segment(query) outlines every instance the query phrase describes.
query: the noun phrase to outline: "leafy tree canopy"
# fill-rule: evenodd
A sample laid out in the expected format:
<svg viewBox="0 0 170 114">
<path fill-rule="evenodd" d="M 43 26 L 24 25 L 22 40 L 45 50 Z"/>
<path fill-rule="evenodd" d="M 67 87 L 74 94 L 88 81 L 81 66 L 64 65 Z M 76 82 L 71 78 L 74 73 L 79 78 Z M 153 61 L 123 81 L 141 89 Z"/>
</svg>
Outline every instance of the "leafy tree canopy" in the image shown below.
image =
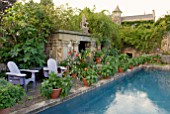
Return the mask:
<svg viewBox="0 0 170 114">
<path fill-rule="evenodd" d="M 0 40 L 0 41 L 3 45 L 0 51 L 1 58 L 1 62 L 5 62 L 5 63 L 11 60 L 16 62 L 16 63 L 20 65 L 21 68 L 29 67 L 42 66 L 44 63 L 45 58 L 44 49 L 44 44 L 46 41 L 46 39 L 51 33 L 53 31 L 56 29 L 56 16 L 51 14 L 54 12 L 54 8 L 48 5 L 44 6 L 45 5 L 40 5 L 37 3 L 33 3 L 35 2 L 31 1 L 28 3 L 23 4 L 21 3 L 15 3 L 12 7 L 8 9 L 6 14 L 3 16 L 2 23 L 3 25 L 1 30 L 2 36 Z"/>
<path fill-rule="evenodd" d="M 40 3 L 40 4 L 45 5 L 54 5 L 53 2 L 53 0 L 41 0 Z"/>
<path fill-rule="evenodd" d="M 9 8 L 13 6 L 12 5 L 17 1 L 15 0 L 0 0 L 0 21 L 5 12 L 4 11 Z"/>
</svg>

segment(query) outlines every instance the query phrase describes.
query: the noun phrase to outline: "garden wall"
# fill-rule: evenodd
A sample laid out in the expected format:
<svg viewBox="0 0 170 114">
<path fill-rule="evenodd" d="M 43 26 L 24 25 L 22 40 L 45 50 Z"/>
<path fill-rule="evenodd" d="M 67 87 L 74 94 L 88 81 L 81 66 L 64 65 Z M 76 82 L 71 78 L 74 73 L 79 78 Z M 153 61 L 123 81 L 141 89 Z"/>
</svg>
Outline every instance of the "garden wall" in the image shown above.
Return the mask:
<svg viewBox="0 0 170 114">
<path fill-rule="evenodd" d="M 0 63 L 0 73 L 2 71 L 6 71 L 6 65 L 2 63 Z"/>
<path fill-rule="evenodd" d="M 170 55 L 161 55 L 161 59 L 163 63 L 165 63 L 170 64 Z"/>
</svg>

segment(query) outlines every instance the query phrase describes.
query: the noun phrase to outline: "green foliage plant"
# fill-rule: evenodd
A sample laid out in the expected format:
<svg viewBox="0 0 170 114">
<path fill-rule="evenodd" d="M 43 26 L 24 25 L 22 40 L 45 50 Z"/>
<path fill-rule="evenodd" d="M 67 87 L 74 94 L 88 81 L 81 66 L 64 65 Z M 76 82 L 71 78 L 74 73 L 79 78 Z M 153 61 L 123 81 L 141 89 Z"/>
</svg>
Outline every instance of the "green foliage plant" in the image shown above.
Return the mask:
<svg viewBox="0 0 170 114">
<path fill-rule="evenodd" d="M 111 76 L 115 76 L 114 75 L 118 70 L 118 63 L 119 65 L 118 58 L 115 56 L 107 56 L 105 60 L 104 65 L 107 65 L 109 70 L 111 70 Z"/>
<path fill-rule="evenodd" d="M 129 59 L 127 55 L 125 54 L 120 54 L 118 57 L 118 68 L 122 68 L 124 71 L 128 69 L 129 65 L 128 63 Z"/>
<path fill-rule="evenodd" d="M 17 103 L 23 99 L 26 94 L 24 90 L 21 86 L 17 85 L 14 85 L 6 80 L 2 78 L 0 78 L 0 110 L 3 109 L 8 108 L 13 106 Z"/>
<path fill-rule="evenodd" d="M 98 76 L 98 75 L 95 69 L 97 68 L 95 68 L 96 66 L 91 67 L 93 68 L 87 68 L 81 69 L 81 74 L 80 75 L 86 79 L 88 83 L 89 86 L 92 84 L 97 82 Z"/>
<path fill-rule="evenodd" d="M 97 57 L 100 58 L 102 57 L 103 53 L 101 50 L 96 50 L 95 53 L 94 57 L 95 55 L 96 59 Z"/>
<path fill-rule="evenodd" d="M 102 65 L 100 69 L 100 75 L 104 78 L 106 78 L 112 76 L 112 66 L 109 64 L 104 64 L 106 65 Z"/>
<path fill-rule="evenodd" d="M 152 64 L 161 64 L 162 63 L 160 55 L 152 55 L 150 56 L 143 56 L 145 63 Z"/>
<path fill-rule="evenodd" d="M 42 95 L 43 96 L 47 98 L 50 98 L 50 96 L 52 92 L 53 89 L 57 89 L 62 88 L 62 92 L 61 92 L 60 96 L 65 97 L 67 95 L 68 95 L 69 92 L 72 86 L 71 77 L 61 77 L 63 78 L 57 77 L 56 73 L 52 72 L 49 74 L 49 79 L 44 80 L 41 84 L 40 89 L 40 91 Z"/>
<path fill-rule="evenodd" d="M 68 95 L 72 86 L 73 86 L 72 79 L 70 76 L 65 76 L 67 77 L 63 77 L 62 82 L 62 88 L 61 97 L 64 97 Z"/>
</svg>

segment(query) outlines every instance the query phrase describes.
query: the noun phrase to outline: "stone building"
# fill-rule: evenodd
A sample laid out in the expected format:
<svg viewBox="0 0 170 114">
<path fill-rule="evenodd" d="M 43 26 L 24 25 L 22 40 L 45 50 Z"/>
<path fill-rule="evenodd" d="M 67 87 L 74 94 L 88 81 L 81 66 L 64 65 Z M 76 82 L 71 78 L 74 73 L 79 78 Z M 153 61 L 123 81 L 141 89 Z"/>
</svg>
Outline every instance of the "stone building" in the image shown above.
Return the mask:
<svg viewBox="0 0 170 114">
<path fill-rule="evenodd" d="M 67 58 L 69 50 L 70 51 L 74 51 L 79 52 L 86 49 L 95 50 L 96 48 L 96 41 L 90 37 L 90 35 L 85 33 L 72 31 L 62 30 L 58 30 L 60 31 L 57 31 L 48 38 L 48 42 L 45 47 L 45 52 L 48 57 L 49 58 L 53 58 L 60 62 L 61 61 Z"/>
<path fill-rule="evenodd" d="M 131 16 L 125 16 L 123 17 L 121 16 L 122 12 L 119 8 L 119 6 L 117 6 L 113 12 L 112 10 L 112 16 L 111 14 L 112 18 L 112 21 L 118 24 L 120 24 L 124 22 L 128 22 L 143 21 L 155 21 L 155 12 L 156 11 L 152 10 L 152 14 L 137 15 Z"/>
</svg>

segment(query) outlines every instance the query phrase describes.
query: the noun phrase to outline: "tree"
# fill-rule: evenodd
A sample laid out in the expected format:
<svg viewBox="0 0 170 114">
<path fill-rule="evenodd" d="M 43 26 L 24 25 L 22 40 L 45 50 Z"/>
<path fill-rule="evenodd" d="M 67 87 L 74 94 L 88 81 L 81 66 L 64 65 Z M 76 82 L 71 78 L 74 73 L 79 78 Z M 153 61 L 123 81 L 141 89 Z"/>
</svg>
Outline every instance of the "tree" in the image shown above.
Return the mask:
<svg viewBox="0 0 170 114">
<path fill-rule="evenodd" d="M 76 8 L 74 9 L 67 4 L 66 5 L 66 6 L 61 7 L 57 7 L 56 10 L 56 15 L 57 19 L 56 17 L 57 25 L 58 29 L 64 30 L 79 31 L 80 31 L 80 21 L 81 21 L 78 14 L 79 14 L 79 9 Z"/>
<path fill-rule="evenodd" d="M 32 1 L 29 2 L 24 4 L 20 3 L 16 3 L 12 8 L 8 9 L 6 14 L 3 16 L 2 23 L 3 24 L 1 32 L 3 35 L 0 39 L 0 43 L 3 43 L 2 47 L 0 51 L 1 58 L 1 62 L 5 63 L 11 60 L 15 62 L 21 66 L 18 67 L 22 68 L 26 68 L 39 66 L 43 66 L 46 57 L 44 53 L 44 44 L 46 41 L 46 39 L 51 33 L 52 32 L 56 30 L 56 18 L 54 14 L 53 16 L 53 12 L 55 12 L 53 7 L 41 5 Z"/>
<path fill-rule="evenodd" d="M 40 3 L 40 4 L 45 5 L 54 5 L 53 0 L 41 0 Z"/>
<path fill-rule="evenodd" d="M 12 7 L 12 5 L 17 1 L 15 0 L 0 0 L 0 19 L 1 21 L 3 14 L 4 16 L 4 11 L 10 7 Z"/>
<path fill-rule="evenodd" d="M 104 10 L 100 12 L 95 12 L 95 5 L 93 9 L 91 9 L 87 8 L 87 7 L 82 10 L 81 9 L 79 16 L 81 22 L 81 19 L 84 14 L 85 15 L 87 19 L 88 24 L 89 22 L 89 27 L 90 33 L 92 37 L 97 38 L 98 41 L 102 43 L 106 46 L 106 44 L 109 45 L 113 43 L 108 42 L 112 40 L 113 35 L 114 31 L 116 31 L 118 29 L 115 23 L 113 23 L 111 17 L 110 17 L 104 13 L 109 12 L 106 10 Z M 116 33 L 115 34 L 116 36 Z"/>
</svg>

